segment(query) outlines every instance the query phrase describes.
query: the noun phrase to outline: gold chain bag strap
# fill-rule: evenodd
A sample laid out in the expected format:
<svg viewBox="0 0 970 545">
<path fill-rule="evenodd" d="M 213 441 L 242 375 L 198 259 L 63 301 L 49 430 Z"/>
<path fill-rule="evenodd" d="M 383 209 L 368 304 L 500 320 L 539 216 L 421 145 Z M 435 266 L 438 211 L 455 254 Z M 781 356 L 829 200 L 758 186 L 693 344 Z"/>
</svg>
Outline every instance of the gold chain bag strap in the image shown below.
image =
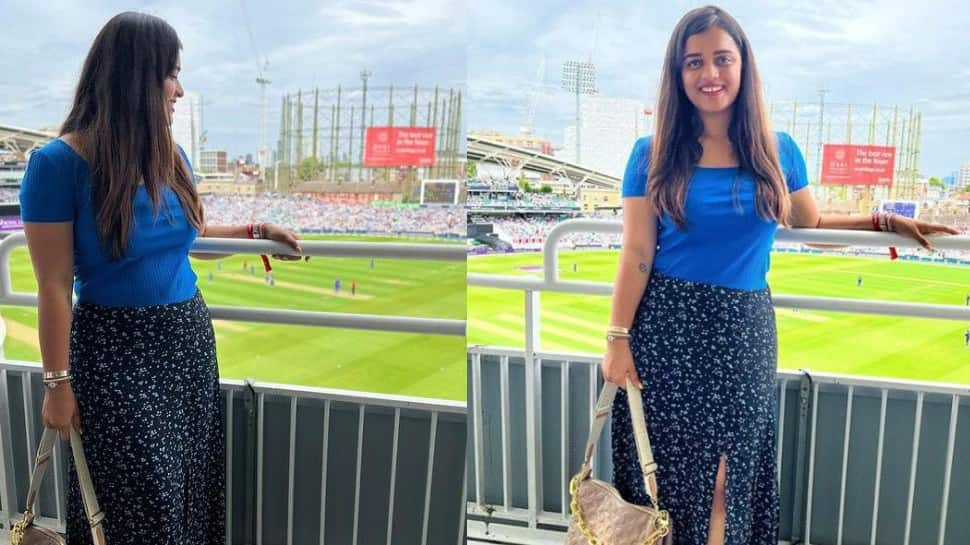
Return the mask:
<svg viewBox="0 0 970 545">
<path fill-rule="evenodd" d="M 53 446 L 58 434 L 57 430 L 46 428 L 39 444 L 26 501 L 24 517 L 12 526 L 10 534 L 11 545 L 66 545 L 65 538 L 52 530 L 34 524 L 34 509 L 37 495 L 53 454 Z M 94 545 L 106 545 L 102 524 L 104 517 L 97 502 L 83 450 L 80 435 L 72 426 L 70 434 L 71 448 L 79 481 L 85 509 L 91 529 Z"/>
<path fill-rule="evenodd" d="M 624 501 L 612 484 L 591 478 L 591 460 L 607 416 L 610 412 L 617 389 L 615 384 L 607 382 L 601 391 L 596 407 L 582 467 L 570 481 L 571 507 L 572 514 L 567 534 L 566 545 L 666 545 L 672 544 L 671 523 L 668 512 L 659 508 L 637 505 Z M 657 467 L 652 455 L 641 398 L 639 391 L 628 381 L 626 390 L 634 395 L 626 395 L 629 403 L 638 458 L 643 474 L 645 487 L 653 505 L 660 506 L 655 473 Z"/>
</svg>

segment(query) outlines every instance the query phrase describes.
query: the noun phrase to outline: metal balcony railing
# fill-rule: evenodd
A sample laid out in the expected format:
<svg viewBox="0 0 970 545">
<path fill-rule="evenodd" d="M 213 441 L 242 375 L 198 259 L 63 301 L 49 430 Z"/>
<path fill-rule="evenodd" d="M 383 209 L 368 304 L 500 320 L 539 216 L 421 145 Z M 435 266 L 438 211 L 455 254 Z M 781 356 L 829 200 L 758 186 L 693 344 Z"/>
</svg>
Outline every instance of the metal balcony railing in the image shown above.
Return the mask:
<svg viewBox="0 0 970 545">
<path fill-rule="evenodd" d="M 312 543 L 385 544 L 464 544 L 464 450 L 453 448 L 466 442 L 466 406 L 460 402 L 223 379 L 221 389 L 225 406 L 223 423 L 226 440 L 227 544 L 285 545 Z M 40 406 L 44 394 L 39 363 L 0 360 L 0 526 L 5 527 L 22 512 L 34 452 L 42 430 Z M 212 317 L 231 320 L 464 336 L 465 320 L 452 320 L 211 306 Z M 464 246 L 303 241 L 304 254 L 316 256 L 345 256 L 464 261 Z M 65 522 L 66 446 L 55 448 L 53 477 L 46 480 L 38 505 L 41 524 L 63 530 Z M 12 292 L 8 265 L 11 249 L 25 244 L 22 233 L 0 241 L 0 305 L 36 306 L 36 295 Z M 199 239 L 192 250 L 216 253 L 286 253 L 283 247 L 271 242 L 224 239 Z"/>
<path fill-rule="evenodd" d="M 779 370 L 777 380 L 779 401 L 777 459 L 782 508 L 781 543 L 900 545 L 918 544 L 963 545 L 970 543 L 970 519 L 961 515 L 970 503 L 970 469 L 961 461 L 970 460 L 970 384 L 942 384 L 784 370 Z M 580 231 L 621 233 L 620 223 L 593 220 L 568 220 L 555 227 L 545 242 L 543 279 L 469 273 L 469 285 L 523 291 L 525 306 L 524 349 L 481 346 L 469 347 L 467 499 L 469 538 L 510 543 L 560 543 L 568 520 L 568 479 L 581 463 L 595 398 L 602 383 L 598 367 L 600 354 L 553 353 L 541 350 L 540 293 L 544 291 L 602 295 L 612 294 L 609 283 L 560 281 L 557 274 L 557 241 L 566 233 Z M 773 295 L 774 305 L 782 307 L 970 321 L 970 307 Z M 890 234 L 843 231 L 792 230 L 778 232 L 778 241 L 908 247 L 915 244 Z M 597 477 L 611 480 L 610 438 L 604 433 L 594 466 Z M 935 238 L 939 248 L 970 250 L 970 236 Z"/>
</svg>

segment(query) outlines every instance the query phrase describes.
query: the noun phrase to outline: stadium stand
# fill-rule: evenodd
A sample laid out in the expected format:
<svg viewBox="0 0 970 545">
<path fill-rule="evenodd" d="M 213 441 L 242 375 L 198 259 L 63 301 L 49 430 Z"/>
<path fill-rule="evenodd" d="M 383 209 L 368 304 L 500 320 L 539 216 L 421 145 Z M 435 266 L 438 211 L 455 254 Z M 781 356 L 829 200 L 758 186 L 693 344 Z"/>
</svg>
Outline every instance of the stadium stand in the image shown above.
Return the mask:
<svg viewBox="0 0 970 545">
<path fill-rule="evenodd" d="M 457 207 L 407 207 L 348 204 L 330 202 L 321 194 L 300 193 L 296 194 L 209 195 L 202 198 L 208 222 L 215 224 L 238 224 L 260 221 L 270 222 L 297 229 L 305 233 L 317 233 L 396 234 L 416 236 L 430 236 L 462 239 L 465 235 L 464 209 Z"/>
<path fill-rule="evenodd" d="M 384 206 L 331 202 L 321 194 L 274 194 L 266 193 L 253 195 L 206 195 L 202 197 L 207 223 L 215 225 L 244 224 L 254 222 L 271 222 L 306 233 L 369 234 L 451 238 L 465 238 L 465 209 L 453 206 L 420 207 L 412 206 Z M 19 199 L 19 188 L 0 188 L 0 203 L 17 203 Z"/>
</svg>

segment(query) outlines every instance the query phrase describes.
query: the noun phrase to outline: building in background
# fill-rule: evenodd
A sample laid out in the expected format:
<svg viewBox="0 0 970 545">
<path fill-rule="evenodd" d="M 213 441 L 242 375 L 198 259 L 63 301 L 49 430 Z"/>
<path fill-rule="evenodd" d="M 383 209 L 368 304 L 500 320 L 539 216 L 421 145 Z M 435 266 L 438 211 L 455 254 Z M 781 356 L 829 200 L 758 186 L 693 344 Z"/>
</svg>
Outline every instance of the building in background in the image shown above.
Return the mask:
<svg viewBox="0 0 970 545">
<path fill-rule="evenodd" d="M 596 96 L 583 96 L 581 100 L 580 117 L 581 129 L 580 152 L 582 165 L 617 177 L 621 177 L 635 140 L 651 132 L 652 118 L 645 114 L 645 106 L 640 100 L 623 98 Z M 576 129 L 574 125 L 566 128 L 564 132 L 564 144 L 562 149 L 555 156 L 567 161 L 574 161 L 576 153 Z"/>
<path fill-rule="evenodd" d="M 266 190 L 266 186 L 256 176 L 249 176 L 241 173 L 237 174 L 222 172 L 215 173 L 204 173 L 199 176 L 199 181 L 197 185 L 197 190 L 200 195 L 218 194 L 227 195 L 254 195 L 262 192 Z"/>
<path fill-rule="evenodd" d="M 208 173 L 222 173 L 229 172 L 228 163 L 228 156 L 226 150 L 214 149 L 204 149 L 200 151 L 200 159 L 196 168 L 199 172 Z"/>
<path fill-rule="evenodd" d="M 583 213 L 587 214 L 591 214 L 598 211 L 609 210 L 615 211 L 621 209 L 619 191 L 615 189 L 606 189 L 583 185 L 578 190 L 578 199 Z"/>
<path fill-rule="evenodd" d="M 181 146 L 190 159 L 194 169 L 199 169 L 202 129 L 202 96 L 197 93 L 188 92 L 176 103 L 172 128 L 173 136 L 177 144 Z"/>
<path fill-rule="evenodd" d="M 957 184 L 961 187 L 965 187 L 970 185 L 970 161 L 965 162 L 959 172 Z"/>
</svg>

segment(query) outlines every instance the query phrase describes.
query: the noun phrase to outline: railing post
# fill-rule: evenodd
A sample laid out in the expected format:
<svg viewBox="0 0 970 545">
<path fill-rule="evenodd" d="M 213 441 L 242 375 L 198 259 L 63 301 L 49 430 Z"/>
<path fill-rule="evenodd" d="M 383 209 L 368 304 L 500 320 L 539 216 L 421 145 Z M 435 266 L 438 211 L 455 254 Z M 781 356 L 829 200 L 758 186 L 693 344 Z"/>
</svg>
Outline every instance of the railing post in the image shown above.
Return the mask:
<svg viewBox="0 0 970 545">
<path fill-rule="evenodd" d="M 20 246 L 26 245 L 26 237 L 23 231 L 12 233 L 0 240 L 0 296 L 6 296 L 12 293 L 12 286 L 10 269 L 9 264 L 9 257 L 13 250 Z"/>
<path fill-rule="evenodd" d="M 802 538 L 807 534 L 808 529 L 804 528 L 805 493 L 807 474 L 806 468 L 807 463 L 809 439 L 808 435 L 809 425 L 809 416 L 811 408 L 811 396 L 813 380 L 809 371 L 801 368 L 802 376 L 800 380 L 799 401 L 799 411 L 797 431 L 795 468 L 796 472 L 794 480 L 792 519 L 792 530 L 791 543 L 794 545 L 802 542 Z"/>
<path fill-rule="evenodd" d="M 12 447 L 12 424 L 9 403 L 8 371 L 0 368 L 0 528 L 9 528 L 11 518 L 17 511 L 16 504 L 17 500 Z"/>
<path fill-rule="evenodd" d="M 257 440 L 257 399 L 253 379 L 246 379 L 242 397 L 245 414 L 244 415 L 246 424 L 245 443 L 243 464 L 245 469 L 244 473 L 246 480 L 242 488 L 245 499 L 245 509 L 243 519 L 246 523 L 241 543 L 251 545 L 256 542 L 256 519 L 257 469 L 256 465 L 258 445 Z"/>
<path fill-rule="evenodd" d="M 472 425 L 472 451 L 475 485 L 475 500 L 477 505 L 485 506 L 484 446 L 483 416 L 484 412 L 482 407 L 481 362 L 481 353 L 473 353 L 471 357 L 471 363 L 468 378 L 471 389 L 471 409 L 468 413 L 468 419 Z"/>
<path fill-rule="evenodd" d="M 540 292 L 533 290 L 526 290 L 525 295 L 525 386 L 527 466 L 529 516 L 529 525 L 533 528 L 537 527 L 538 514 L 541 510 L 542 492 L 541 411 L 541 361 L 537 355 L 541 348 Z"/>
<path fill-rule="evenodd" d="M 4 346 L 5 348 L 6 331 L 6 327 L 5 320 L 0 315 L 0 360 L 5 360 L 5 353 Z"/>
</svg>

